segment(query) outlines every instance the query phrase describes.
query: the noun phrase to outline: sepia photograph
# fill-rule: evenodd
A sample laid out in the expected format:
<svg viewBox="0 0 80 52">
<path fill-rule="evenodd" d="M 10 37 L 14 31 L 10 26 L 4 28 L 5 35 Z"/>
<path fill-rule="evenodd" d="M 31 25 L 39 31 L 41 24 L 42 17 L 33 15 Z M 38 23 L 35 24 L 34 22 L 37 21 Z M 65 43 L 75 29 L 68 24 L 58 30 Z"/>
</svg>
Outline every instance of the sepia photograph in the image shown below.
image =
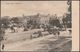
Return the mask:
<svg viewBox="0 0 80 52">
<path fill-rule="evenodd" d="M 70 0 L 66 0 L 68 1 L 1 1 L 1 9 L 0 26 L 0 51 L 29 51 L 36 52 L 34 51 L 39 52 L 58 52 L 62 51 L 67 52 L 65 51 L 70 52 L 72 51 L 72 1 Z"/>
</svg>

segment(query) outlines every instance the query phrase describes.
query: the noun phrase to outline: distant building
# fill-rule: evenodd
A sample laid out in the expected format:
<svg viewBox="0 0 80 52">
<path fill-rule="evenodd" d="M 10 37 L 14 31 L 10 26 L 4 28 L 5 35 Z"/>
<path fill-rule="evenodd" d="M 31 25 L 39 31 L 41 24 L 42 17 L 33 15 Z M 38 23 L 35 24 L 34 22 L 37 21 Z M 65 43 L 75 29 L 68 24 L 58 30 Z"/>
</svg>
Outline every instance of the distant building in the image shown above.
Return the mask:
<svg viewBox="0 0 80 52">
<path fill-rule="evenodd" d="M 50 14 L 49 16 L 49 14 L 47 15 L 40 15 L 40 24 L 49 25 Z"/>
</svg>

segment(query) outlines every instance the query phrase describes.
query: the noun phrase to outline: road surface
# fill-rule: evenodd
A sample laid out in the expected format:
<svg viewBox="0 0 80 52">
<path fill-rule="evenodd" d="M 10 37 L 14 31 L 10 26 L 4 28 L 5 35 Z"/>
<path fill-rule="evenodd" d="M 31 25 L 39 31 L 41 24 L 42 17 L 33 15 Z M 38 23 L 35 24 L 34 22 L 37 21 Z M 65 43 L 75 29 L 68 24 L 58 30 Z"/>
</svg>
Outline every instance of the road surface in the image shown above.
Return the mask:
<svg viewBox="0 0 80 52">
<path fill-rule="evenodd" d="M 6 34 L 7 38 L 7 40 L 5 42 L 5 46 L 4 51 L 38 51 L 36 52 L 41 51 L 45 52 L 49 51 L 49 52 L 58 50 L 58 51 L 62 50 L 60 51 L 70 51 L 72 46 L 71 47 L 72 44 L 71 43 L 72 39 L 71 41 L 71 36 L 63 33 L 64 34 L 61 34 L 59 38 L 57 38 L 53 35 L 51 35 L 53 34 L 42 37 L 31 39 L 25 39 L 27 38 L 29 34 L 31 34 L 34 30 L 30 31 L 17 33 L 11 34 L 13 33 L 9 34 Z M 65 48 L 65 49 L 64 50 L 64 48 Z"/>
</svg>

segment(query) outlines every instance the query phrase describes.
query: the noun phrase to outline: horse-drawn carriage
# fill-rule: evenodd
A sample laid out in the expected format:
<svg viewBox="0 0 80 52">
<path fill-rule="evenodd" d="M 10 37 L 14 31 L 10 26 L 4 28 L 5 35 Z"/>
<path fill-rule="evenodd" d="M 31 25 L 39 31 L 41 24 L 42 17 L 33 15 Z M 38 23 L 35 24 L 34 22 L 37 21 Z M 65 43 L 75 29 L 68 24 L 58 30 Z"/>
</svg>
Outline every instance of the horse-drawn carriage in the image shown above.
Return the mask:
<svg viewBox="0 0 80 52">
<path fill-rule="evenodd" d="M 42 36 L 40 37 L 52 34 L 56 36 L 57 34 L 59 37 L 60 33 L 59 28 L 54 26 L 55 27 L 49 27 L 45 28 L 48 30 L 44 31 L 40 31 L 34 32 L 31 36 L 31 38 L 36 38 Z"/>
</svg>

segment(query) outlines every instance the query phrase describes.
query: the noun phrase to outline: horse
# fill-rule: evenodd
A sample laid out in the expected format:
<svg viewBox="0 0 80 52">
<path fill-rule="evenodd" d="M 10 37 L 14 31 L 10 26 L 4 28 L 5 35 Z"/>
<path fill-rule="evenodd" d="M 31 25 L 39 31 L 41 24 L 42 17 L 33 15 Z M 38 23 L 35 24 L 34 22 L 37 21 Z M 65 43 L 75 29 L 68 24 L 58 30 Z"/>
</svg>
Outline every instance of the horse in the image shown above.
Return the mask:
<svg viewBox="0 0 80 52">
<path fill-rule="evenodd" d="M 12 31 L 13 32 L 18 32 L 17 27 L 11 26 L 10 28 Z"/>
</svg>

